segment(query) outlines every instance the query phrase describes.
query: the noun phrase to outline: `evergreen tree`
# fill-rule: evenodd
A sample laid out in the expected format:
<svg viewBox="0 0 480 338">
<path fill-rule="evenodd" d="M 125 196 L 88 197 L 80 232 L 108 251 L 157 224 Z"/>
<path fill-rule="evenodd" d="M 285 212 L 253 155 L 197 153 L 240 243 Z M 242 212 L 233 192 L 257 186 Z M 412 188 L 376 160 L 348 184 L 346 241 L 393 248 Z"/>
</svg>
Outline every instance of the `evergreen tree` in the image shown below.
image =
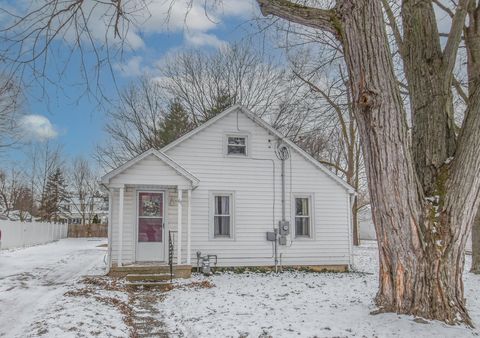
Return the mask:
<svg viewBox="0 0 480 338">
<path fill-rule="evenodd" d="M 64 211 L 63 208 L 63 204 L 68 198 L 67 186 L 64 175 L 61 169 L 57 168 L 48 176 L 44 195 L 42 199 L 41 206 L 41 215 L 44 220 L 58 222 L 60 219 L 60 213 Z"/>
<path fill-rule="evenodd" d="M 215 100 L 213 104 L 209 109 L 205 111 L 205 118 L 204 122 L 221 113 L 228 108 L 232 106 L 235 102 L 235 100 L 233 96 L 225 90 L 221 90 L 219 95 L 215 97 Z"/>
<path fill-rule="evenodd" d="M 175 140 L 181 136 L 188 132 L 192 129 L 193 125 L 190 121 L 189 116 L 185 109 L 177 100 L 174 100 L 170 103 L 168 111 L 162 122 L 160 124 L 158 139 L 159 139 L 159 143 L 162 147 Z"/>
</svg>

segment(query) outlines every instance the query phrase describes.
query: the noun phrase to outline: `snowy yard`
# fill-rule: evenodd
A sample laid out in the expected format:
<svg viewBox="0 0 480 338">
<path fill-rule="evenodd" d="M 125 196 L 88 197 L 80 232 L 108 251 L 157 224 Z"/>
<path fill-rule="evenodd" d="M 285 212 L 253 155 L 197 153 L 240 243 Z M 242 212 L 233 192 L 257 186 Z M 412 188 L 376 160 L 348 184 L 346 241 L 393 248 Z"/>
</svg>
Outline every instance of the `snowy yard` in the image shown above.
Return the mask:
<svg viewBox="0 0 480 338">
<path fill-rule="evenodd" d="M 98 246 L 107 242 L 103 239 L 64 239 L 53 243 L 14 250 L 0 251 L 0 337 L 12 338 L 17 337 L 35 337 L 42 336 L 75 337 L 76 326 L 81 327 L 85 324 L 85 336 L 90 336 L 90 331 L 95 331 L 95 326 L 102 328 L 106 324 L 101 322 L 95 325 L 95 321 L 104 320 L 110 314 L 113 319 L 120 317 L 118 313 L 106 305 L 92 303 L 89 299 L 79 299 L 63 296 L 66 291 L 76 288 L 77 281 L 82 275 L 101 274 L 106 270 L 103 261 L 107 248 Z M 121 318 L 114 321 L 124 328 Z M 94 316 L 96 311 L 102 312 L 101 316 Z M 96 308 L 90 308 L 93 304 Z"/>
<path fill-rule="evenodd" d="M 418 323 L 411 317 L 392 314 L 369 315 L 375 308 L 372 300 L 378 286 L 376 272 L 377 258 L 375 245 L 369 244 L 355 250 L 355 273 L 313 273 L 287 272 L 279 275 L 253 273 L 237 274 L 229 273 L 207 278 L 215 286 L 211 288 L 180 288 L 169 292 L 166 298 L 159 306 L 164 315 L 167 328 L 170 332 L 188 337 L 360 337 L 463 337 L 478 336 L 480 331 L 461 326 L 451 327 L 438 322 Z M 476 324 L 480 326 L 480 276 L 465 273 L 465 290 L 471 316 Z M 205 279 L 202 277 L 195 277 L 196 282 Z"/>
<path fill-rule="evenodd" d="M 411 317 L 392 314 L 370 315 L 375 308 L 372 301 L 377 287 L 376 266 L 376 247 L 371 243 L 355 249 L 355 273 L 306 273 L 302 272 L 221 274 L 210 277 L 195 276 L 191 279 L 177 282 L 174 289 L 165 293 L 154 291 L 126 291 L 123 280 L 105 277 L 87 278 L 82 276 L 103 273 L 106 248 L 99 246 L 104 240 L 68 239 L 46 245 L 0 253 L 0 337 L 135 337 L 147 327 L 154 337 L 166 332 L 171 337 L 413 337 L 463 337 L 478 336 L 480 331 L 461 326 L 451 327 L 438 322 L 418 323 Z M 471 316 L 476 324 L 480 326 L 480 296 L 478 292 L 480 277 L 465 272 L 465 290 Z"/>
</svg>

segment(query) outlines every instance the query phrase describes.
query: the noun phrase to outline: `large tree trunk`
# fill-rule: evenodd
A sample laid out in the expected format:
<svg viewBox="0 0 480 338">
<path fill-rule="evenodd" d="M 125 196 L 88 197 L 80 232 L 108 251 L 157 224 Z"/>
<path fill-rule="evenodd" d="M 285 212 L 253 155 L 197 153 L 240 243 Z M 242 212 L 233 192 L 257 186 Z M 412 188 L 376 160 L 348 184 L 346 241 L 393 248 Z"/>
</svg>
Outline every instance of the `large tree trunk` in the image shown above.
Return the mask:
<svg viewBox="0 0 480 338">
<path fill-rule="evenodd" d="M 421 184 L 428 197 L 434 192 L 438 173 L 447 158 L 453 156 L 455 149 L 455 141 L 452 87 L 452 80 L 453 76 L 444 57 L 440 42 L 436 18 L 432 2 L 423 0 L 403 0 L 402 6 L 404 38 L 399 48 L 405 67 L 405 73 L 408 84 L 413 125 L 412 138 L 412 146 L 416 169 Z"/>
<path fill-rule="evenodd" d="M 419 184 L 408 140 L 406 119 L 397 84 L 383 21 L 383 13 L 378 1 L 345 1 L 337 10 L 344 23 L 341 37 L 351 80 L 356 117 L 360 132 L 366 164 L 374 221 L 378 238 L 380 265 L 380 287 L 376 299 L 377 304 L 382 310 L 416 315 L 428 318 L 443 320 L 448 323 L 454 323 L 460 320 L 470 322 L 464 303 L 462 277 L 464 257 L 465 235 L 462 231 L 451 231 L 458 222 L 464 223 L 457 212 L 447 208 L 456 206 L 457 200 L 448 205 L 446 193 L 449 185 L 449 167 L 437 168 L 444 171 L 443 175 L 435 176 L 432 191 L 436 197 L 425 200 L 423 190 Z"/>
<path fill-rule="evenodd" d="M 273 14 L 291 21 L 332 33 L 342 44 L 350 79 L 355 117 L 357 121 L 365 160 L 373 215 L 379 247 L 379 290 L 375 299 L 380 310 L 420 316 L 429 319 L 441 320 L 451 324 L 459 322 L 471 323 L 465 307 L 462 274 L 464 267 L 464 248 L 479 201 L 480 177 L 480 141 L 478 133 L 480 129 L 480 89 L 470 97 L 463 130 L 459 136 L 454 160 L 446 161 L 455 144 L 450 123 L 451 94 L 444 88 L 452 80 L 447 78 L 438 88 L 434 74 L 429 74 L 425 80 L 412 76 L 413 86 L 408 91 L 416 90 L 412 109 L 422 108 L 422 102 L 429 106 L 413 113 L 423 115 L 413 119 L 421 131 L 428 134 L 424 140 L 421 135 L 415 138 L 415 156 L 410 145 L 406 117 L 395 74 L 384 22 L 384 15 L 380 1 L 362 0 L 338 0 L 334 9 L 326 10 L 294 4 L 286 0 L 258 0 L 264 15 Z M 465 14 L 463 6 L 453 21 L 453 27 L 441 59 L 442 65 L 423 69 L 431 72 L 441 66 L 447 74 L 454 67 L 456 43 L 460 40 Z M 440 57 L 433 55 L 413 55 L 412 60 L 436 62 Z M 437 147 L 431 143 L 437 141 L 442 143 Z M 425 49 L 420 43 L 416 48 Z M 433 93 L 439 97 L 427 97 Z M 418 6 L 420 1 L 411 1 Z M 438 109 L 432 116 L 426 116 Z M 424 20 L 434 20 L 429 16 Z M 419 178 L 418 170 L 423 171 Z M 461 4 L 469 0 L 460 0 Z"/>
<path fill-rule="evenodd" d="M 471 272 L 475 273 L 476 274 L 480 274 L 480 210 L 478 210 L 477 213 L 472 229 L 471 239 L 472 245 L 472 259 Z"/>
</svg>

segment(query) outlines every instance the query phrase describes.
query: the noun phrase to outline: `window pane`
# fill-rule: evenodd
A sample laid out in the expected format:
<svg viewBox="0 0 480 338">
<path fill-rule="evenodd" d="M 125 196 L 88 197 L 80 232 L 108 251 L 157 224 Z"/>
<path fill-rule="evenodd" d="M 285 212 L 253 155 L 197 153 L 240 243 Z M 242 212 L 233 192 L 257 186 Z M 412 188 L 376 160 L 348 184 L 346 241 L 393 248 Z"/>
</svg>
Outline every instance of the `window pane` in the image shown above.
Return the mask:
<svg viewBox="0 0 480 338">
<path fill-rule="evenodd" d="M 230 213 L 230 203 L 229 196 L 215 196 L 215 215 L 229 215 Z"/>
<path fill-rule="evenodd" d="M 214 235 L 215 237 L 220 236 L 230 236 L 230 216 L 214 216 Z"/>
<path fill-rule="evenodd" d="M 138 233 L 138 242 L 162 242 L 162 225 L 163 221 L 162 218 L 139 218 Z"/>
<path fill-rule="evenodd" d="M 139 216 L 158 217 L 163 217 L 163 193 L 149 193 L 143 192 L 139 194 Z"/>
<path fill-rule="evenodd" d="M 295 215 L 300 216 L 309 216 L 309 207 L 308 198 L 296 198 L 295 203 L 296 201 L 296 211 Z"/>
<path fill-rule="evenodd" d="M 246 144 L 245 139 L 245 137 L 228 137 L 228 144 L 231 145 L 244 145 Z"/>
<path fill-rule="evenodd" d="M 295 220 L 295 224 L 296 228 L 295 231 L 296 236 L 308 236 L 310 235 L 309 230 L 310 230 L 309 223 L 310 218 L 308 217 L 296 217 Z"/>
<path fill-rule="evenodd" d="M 237 154 L 246 155 L 246 146 L 230 145 L 228 147 L 228 154 Z"/>
</svg>

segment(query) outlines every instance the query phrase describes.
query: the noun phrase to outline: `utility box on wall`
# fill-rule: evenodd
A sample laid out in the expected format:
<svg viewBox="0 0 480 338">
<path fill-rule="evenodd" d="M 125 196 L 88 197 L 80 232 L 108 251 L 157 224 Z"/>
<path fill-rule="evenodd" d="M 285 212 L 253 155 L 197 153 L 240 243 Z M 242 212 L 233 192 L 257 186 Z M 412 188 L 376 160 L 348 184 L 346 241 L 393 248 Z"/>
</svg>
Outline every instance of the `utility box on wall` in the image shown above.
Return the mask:
<svg viewBox="0 0 480 338">
<path fill-rule="evenodd" d="M 267 241 L 275 241 L 276 239 L 276 233 L 274 232 L 268 232 L 267 231 L 266 236 Z"/>
<path fill-rule="evenodd" d="M 279 221 L 279 233 L 281 236 L 285 236 L 290 234 L 290 226 L 289 221 Z"/>
</svg>

